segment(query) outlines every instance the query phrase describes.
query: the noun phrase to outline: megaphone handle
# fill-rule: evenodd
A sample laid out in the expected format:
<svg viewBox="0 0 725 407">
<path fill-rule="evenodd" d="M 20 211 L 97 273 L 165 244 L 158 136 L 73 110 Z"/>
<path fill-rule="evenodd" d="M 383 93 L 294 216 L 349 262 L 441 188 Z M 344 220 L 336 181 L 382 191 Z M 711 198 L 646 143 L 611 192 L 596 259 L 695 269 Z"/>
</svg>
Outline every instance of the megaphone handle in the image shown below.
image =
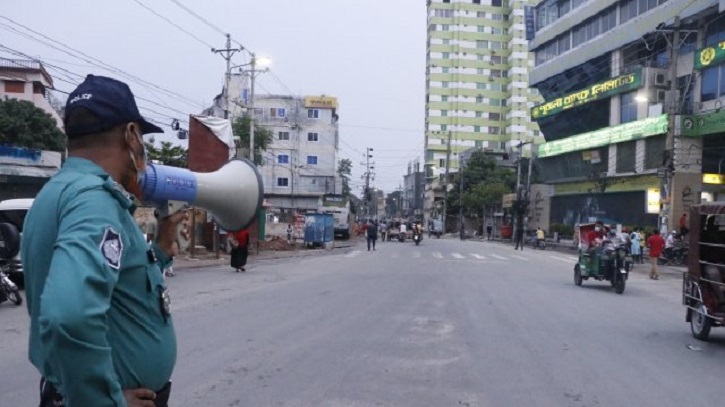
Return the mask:
<svg viewBox="0 0 725 407">
<path fill-rule="evenodd" d="M 163 219 L 173 214 L 171 212 L 172 205 L 167 201 L 158 205 L 154 212 L 155 217 L 158 219 Z M 187 204 L 185 204 L 173 212 L 174 213 L 185 210 L 189 209 L 191 207 Z"/>
</svg>

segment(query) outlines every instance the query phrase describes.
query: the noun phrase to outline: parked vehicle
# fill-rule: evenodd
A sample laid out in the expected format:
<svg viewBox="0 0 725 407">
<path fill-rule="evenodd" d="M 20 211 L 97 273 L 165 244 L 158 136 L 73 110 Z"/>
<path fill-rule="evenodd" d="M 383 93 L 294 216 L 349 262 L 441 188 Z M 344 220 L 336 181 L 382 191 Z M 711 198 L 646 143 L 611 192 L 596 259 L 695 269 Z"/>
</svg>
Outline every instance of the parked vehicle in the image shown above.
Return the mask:
<svg viewBox="0 0 725 407">
<path fill-rule="evenodd" d="M 691 252 L 688 260 L 688 270 L 683 273 L 683 290 L 682 303 L 687 308 L 685 320 L 690 323 L 692 335 L 697 339 L 705 341 L 709 339 L 711 327 L 725 327 L 725 202 L 716 202 L 691 207 L 689 242 Z"/>
<path fill-rule="evenodd" d="M 17 227 L 10 223 L 0 223 L 0 259 L 7 260 L 16 257 L 20 249 L 20 234 Z M 9 301 L 17 305 L 22 305 L 22 299 L 17 285 L 8 277 L 7 273 L 10 269 L 10 265 L 6 263 L 0 267 L 0 303 Z"/>
<path fill-rule="evenodd" d="M 678 266 L 682 265 L 687 264 L 687 260 L 689 255 L 689 251 L 688 247 L 684 246 L 673 247 L 673 248 L 664 250 L 658 261 L 659 264 L 672 264 Z"/>
<path fill-rule="evenodd" d="M 22 229 L 24 221 L 28 211 L 32 205 L 34 199 L 13 199 L 0 202 L 0 223 L 8 223 L 14 226 L 22 237 Z M 0 258 L 0 266 L 14 283 L 22 288 L 23 284 L 23 267 L 19 252 L 17 254 L 8 258 Z"/>
<path fill-rule="evenodd" d="M 354 222 L 354 216 L 351 214 L 349 201 L 341 200 L 334 200 L 328 196 L 323 201 L 323 205 L 319 209 L 320 213 L 332 214 L 334 222 L 334 236 L 345 240 L 349 239 L 352 233 L 352 226 Z"/>
<path fill-rule="evenodd" d="M 430 239 L 432 236 L 436 236 L 436 238 L 440 239 L 443 233 L 443 224 L 441 220 L 435 219 L 432 219 L 428 220 L 428 234 Z"/>
<path fill-rule="evenodd" d="M 598 281 L 609 281 L 617 294 L 621 294 L 624 292 L 629 271 L 631 270 L 634 261 L 628 251 L 626 243 L 611 239 L 605 239 L 600 246 L 591 250 L 588 246 L 594 243 L 589 241 L 587 245 L 583 244 L 579 250 L 579 260 L 574 269 L 574 281 L 577 286 L 581 286 L 584 280 L 592 278 Z M 584 224 L 579 226 L 580 236 L 586 236 L 596 226 L 593 224 Z"/>
</svg>

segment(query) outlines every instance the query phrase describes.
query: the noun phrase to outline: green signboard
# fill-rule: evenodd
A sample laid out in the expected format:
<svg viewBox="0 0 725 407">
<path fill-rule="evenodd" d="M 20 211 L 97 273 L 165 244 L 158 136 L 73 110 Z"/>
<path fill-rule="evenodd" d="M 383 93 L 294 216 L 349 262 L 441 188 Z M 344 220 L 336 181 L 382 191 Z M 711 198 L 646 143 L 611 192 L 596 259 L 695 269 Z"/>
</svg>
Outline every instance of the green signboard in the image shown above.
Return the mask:
<svg viewBox="0 0 725 407">
<path fill-rule="evenodd" d="M 696 51 L 694 55 L 695 59 L 694 64 L 695 69 L 704 69 L 709 67 L 718 65 L 725 62 L 725 41 L 721 41 L 715 46 L 709 46 Z"/>
<path fill-rule="evenodd" d="M 542 158 L 554 156 L 575 151 L 580 151 L 623 142 L 640 139 L 656 135 L 667 133 L 667 115 L 663 115 L 655 117 L 610 127 L 595 131 L 573 136 L 560 140 L 553 141 L 542 144 L 538 146 L 538 156 Z"/>
<path fill-rule="evenodd" d="M 632 73 L 616 77 L 603 82 L 592 85 L 586 88 L 533 107 L 531 110 L 531 117 L 535 120 L 562 112 L 564 110 L 618 94 L 638 89 L 642 86 L 642 79 L 641 70 Z"/>
<path fill-rule="evenodd" d="M 714 112 L 692 116 L 681 116 L 681 122 L 680 135 L 687 137 L 696 137 L 725 132 L 725 111 L 718 112 Z"/>
</svg>

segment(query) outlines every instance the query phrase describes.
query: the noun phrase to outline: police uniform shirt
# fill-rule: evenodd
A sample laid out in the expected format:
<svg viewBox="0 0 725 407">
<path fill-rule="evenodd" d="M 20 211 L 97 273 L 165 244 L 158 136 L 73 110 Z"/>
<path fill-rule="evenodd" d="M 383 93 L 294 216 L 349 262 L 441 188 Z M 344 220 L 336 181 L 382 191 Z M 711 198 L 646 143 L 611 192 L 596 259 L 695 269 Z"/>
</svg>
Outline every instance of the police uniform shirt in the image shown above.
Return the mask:
<svg viewBox="0 0 725 407">
<path fill-rule="evenodd" d="M 110 406 L 125 405 L 122 390 L 141 387 L 153 390 L 161 389 L 169 380 L 176 360 L 176 340 L 168 305 L 162 271 L 171 261 L 154 245 L 150 250 L 133 216 L 135 205 L 129 195 L 103 170 L 91 161 L 79 158 L 69 158 L 61 170 L 41 190 L 28 214 L 24 228 L 22 249 L 26 286 L 27 304 L 31 319 L 29 357 L 44 377 L 53 384 L 64 397 L 67 406 Z"/>
</svg>

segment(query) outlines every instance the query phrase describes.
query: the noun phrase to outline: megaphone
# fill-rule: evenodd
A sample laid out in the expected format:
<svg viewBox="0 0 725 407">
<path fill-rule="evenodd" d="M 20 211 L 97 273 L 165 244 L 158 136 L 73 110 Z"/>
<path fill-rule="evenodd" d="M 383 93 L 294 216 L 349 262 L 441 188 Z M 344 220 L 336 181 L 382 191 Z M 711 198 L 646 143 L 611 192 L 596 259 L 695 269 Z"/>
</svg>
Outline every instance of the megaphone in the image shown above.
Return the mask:
<svg viewBox="0 0 725 407">
<path fill-rule="evenodd" d="M 255 220 L 258 209 L 262 206 L 264 192 L 261 175 L 252 162 L 246 159 L 233 159 L 217 171 L 209 173 L 198 173 L 175 167 L 148 163 L 144 177 L 140 181 L 143 200 L 163 207 L 169 201 L 182 201 L 209 210 L 223 229 L 234 232 L 247 228 Z"/>
</svg>

